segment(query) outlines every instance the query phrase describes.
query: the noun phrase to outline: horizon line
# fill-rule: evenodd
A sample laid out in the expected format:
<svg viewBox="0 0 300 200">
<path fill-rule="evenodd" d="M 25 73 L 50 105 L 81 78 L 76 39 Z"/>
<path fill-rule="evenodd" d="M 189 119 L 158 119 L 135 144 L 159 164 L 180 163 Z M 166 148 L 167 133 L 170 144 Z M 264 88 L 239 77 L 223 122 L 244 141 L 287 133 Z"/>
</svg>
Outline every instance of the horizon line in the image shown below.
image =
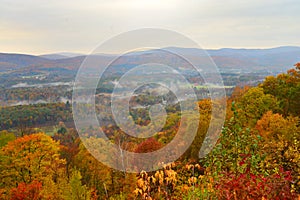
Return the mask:
<svg viewBox="0 0 300 200">
<path fill-rule="evenodd" d="M 295 47 L 300 48 L 300 46 L 294 45 L 283 45 L 282 46 L 278 46 L 258 47 L 225 47 L 211 48 L 207 48 L 187 47 L 180 47 L 174 46 L 162 47 L 165 48 L 176 48 L 195 49 L 202 49 L 207 51 L 212 50 L 232 49 L 233 50 L 265 50 L 278 48 L 287 47 Z M 36 56 L 53 55 L 58 54 L 56 55 L 69 54 L 80 54 L 83 56 L 87 55 L 91 55 L 91 53 L 90 52 L 82 51 L 61 51 L 57 50 L 59 51 L 51 51 L 42 53 L 26 52 L 19 51 L 13 52 L 0 51 L 1 54 L 12 54 L 29 55 Z M 102 52 L 104 53 L 98 53 L 96 54 L 111 55 L 116 55 L 121 53 L 114 52 L 116 53 L 110 52 L 112 53 L 106 52 L 108 53 Z"/>
</svg>

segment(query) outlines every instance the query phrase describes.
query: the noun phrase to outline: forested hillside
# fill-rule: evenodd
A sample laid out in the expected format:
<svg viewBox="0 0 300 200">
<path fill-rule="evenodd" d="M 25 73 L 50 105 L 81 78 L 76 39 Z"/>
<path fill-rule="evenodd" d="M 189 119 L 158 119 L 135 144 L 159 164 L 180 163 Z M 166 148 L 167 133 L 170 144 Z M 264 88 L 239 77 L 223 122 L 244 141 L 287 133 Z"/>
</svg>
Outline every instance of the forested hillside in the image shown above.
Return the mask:
<svg viewBox="0 0 300 200">
<path fill-rule="evenodd" d="M 162 169 L 151 172 L 142 171 L 138 174 L 121 172 L 108 167 L 96 160 L 85 147 L 81 141 L 76 130 L 69 124 L 72 120 L 71 106 L 68 102 L 17 106 L 0 108 L 0 199 L 26 200 L 49 199 L 65 199 L 69 200 L 90 199 L 141 199 L 145 200 L 156 199 L 211 199 L 228 200 L 247 199 L 251 200 L 300 199 L 300 84 L 300 62 L 294 68 L 276 76 L 267 76 L 262 83 L 255 87 L 245 86 L 235 88 L 231 96 L 226 99 L 227 103 L 226 120 L 219 139 L 211 152 L 203 158 L 199 159 L 199 151 L 211 120 L 212 104 L 210 99 L 203 99 L 196 103 L 200 111 L 199 128 L 192 144 L 188 149 L 176 162 L 164 164 Z M 180 113 L 175 105 L 168 108 L 171 114 L 167 118 L 166 124 L 162 130 L 154 136 L 148 139 L 128 138 L 120 145 L 120 138 L 123 134 L 112 124 L 103 124 L 102 129 L 112 142 L 129 151 L 139 153 L 151 152 L 161 148 L 172 140 L 178 130 Z M 138 117 L 148 114 L 138 110 L 132 113 L 136 122 L 140 124 L 148 124 L 147 117 L 145 121 Z M 51 134 L 38 129 L 44 126 L 56 126 Z M 89 142 L 96 144 L 104 144 L 104 139 L 91 137 Z M 156 103 L 160 100 L 152 98 L 152 102 Z"/>
</svg>

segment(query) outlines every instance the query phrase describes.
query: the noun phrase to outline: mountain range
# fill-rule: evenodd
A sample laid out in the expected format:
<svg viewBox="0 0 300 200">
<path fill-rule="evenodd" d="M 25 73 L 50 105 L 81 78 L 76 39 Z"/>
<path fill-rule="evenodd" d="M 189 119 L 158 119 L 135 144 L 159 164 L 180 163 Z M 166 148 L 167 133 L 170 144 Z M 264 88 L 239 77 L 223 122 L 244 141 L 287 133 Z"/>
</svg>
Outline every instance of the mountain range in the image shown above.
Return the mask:
<svg viewBox="0 0 300 200">
<path fill-rule="evenodd" d="M 23 80 L 17 77 L 29 77 L 33 75 L 41 75 L 45 77 L 42 81 L 54 81 L 53 77 L 56 77 L 55 81 L 63 81 L 59 77 L 67 78 L 70 80 L 74 77 L 79 67 L 86 57 L 86 55 L 74 53 L 58 53 L 42 55 L 32 55 L 5 53 L 0 53 L 0 83 L 4 84 L 7 80 L 14 79 L 14 84 Z M 269 49 L 238 49 L 226 48 L 214 50 L 206 50 L 221 71 L 232 71 L 249 72 L 264 71 L 283 72 L 293 67 L 295 63 L 300 62 L 300 47 L 292 46 L 283 46 Z M 123 63 L 117 63 L 118 67 L 126 66 L 133 67 L 137 58 L 141 59 L 146 58 L 149 54 L 153 54 L 152 50 L 129 54 Z M 163 49 L 166 50 L 179 52 L 183 55 L 195 56 L 204 51 L 196 48 L 195 48 L 168 47 Z M 102 59 L 108 59 L 113 55 L 105 54 L 97 54 L 96 56 Z M 159 64 L 161 57 L 157 61 Z M 202 62 L 200 58 L 198 62 Z"/>
</svg>

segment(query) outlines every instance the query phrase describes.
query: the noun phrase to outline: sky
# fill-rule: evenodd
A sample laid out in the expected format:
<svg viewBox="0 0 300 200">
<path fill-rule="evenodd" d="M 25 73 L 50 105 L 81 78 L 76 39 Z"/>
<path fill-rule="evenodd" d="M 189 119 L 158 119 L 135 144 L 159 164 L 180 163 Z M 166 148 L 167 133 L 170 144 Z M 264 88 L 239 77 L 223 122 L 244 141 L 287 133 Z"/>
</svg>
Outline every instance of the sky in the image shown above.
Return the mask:
<svg viewBox="0 0 300 200">
<path fill-rule="evenodd" d="M 37 55 L 49 53 L 64 52 L 89 53 L 102 42 L 123 32 L 141 28 L 161 28 L 175 31 L 185 35 L 195 41 L 204 49 L 233 48 L 270 48 L 280 46 L 300 46 L 300 0 L 228 0 L 224 1 L 216 0 L 0 0 L 0 52 L 9 52 L 33 54 Z"/>
</svg>

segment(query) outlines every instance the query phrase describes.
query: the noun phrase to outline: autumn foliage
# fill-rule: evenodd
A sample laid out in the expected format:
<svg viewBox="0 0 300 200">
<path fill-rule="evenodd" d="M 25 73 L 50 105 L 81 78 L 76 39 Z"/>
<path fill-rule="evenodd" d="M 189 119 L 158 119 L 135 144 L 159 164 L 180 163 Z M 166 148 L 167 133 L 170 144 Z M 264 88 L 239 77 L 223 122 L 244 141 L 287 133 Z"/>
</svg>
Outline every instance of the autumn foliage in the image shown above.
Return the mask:
<svg viewBox="0 0 300 200">
<path fill-rule="evenodd" d="M 9 131 L 0 131 L 0 199 L 9 200 L 65 199 L 69 200 L 94 199 L 118 200 L 133 199 L 151 200 L 158 199 L 204 199 L 235 200 L 239 199 L 256 200 L 299 199 L 300 189 L 300 103 L 300 63 L 286 73 L 268 77 L 256 87 L 238 87 L 234 89 L 232 96 L 227 99 L 227 114 L 225 123 L 221 130 L 215 130 L 216 134 L 220 136 L 212 151 L 203 158 L 199 159 L 199 151 L 210 124 L 213 120 L 212 111 L 212 105 L 217 111 L 221 110 L 219 102 L 213 102 L 209 99 L 203 99 L 193 105 L 200 111 L 200 118 L 198 130 L 193 142 L 183 155 L 175 163 L 162 163 L 162 168 L 152 172 L 129 173 L 115 170 L 98 161 L 85 146 L 78 136 L 76 129 L 68 128 L 64 123 L 60 122 L 55 133 L 51 136 L 44 133 L 33 133 L 15 134 Z M 118 145 L 120 149 L 138 153 L 149 153 L 162 148 L 174 138 L 178 130 L 181 115 L 174 109 L 167 119 L 166 124 L 159 133 L 148 139 L 143 139 L 125 136 L 115 125 L 110 124 L 103 127 L 104 132 L 109 138 L 111 143 Z M 85 134 L 90 137 L 84 142 L 104 147 L 107 142 L 102 138 L 97 137 L 97 131 L 91 127 Z M 5 119 L 5 127 L 10 127 L 11 123 L 20 125 L 16 117 Z M 35 113 L 29 116 L 27 122 L 38 122 L 39 119 L 29 119 L 39 114 Z M 182 121 L 188 127 L 193 119 L 186 118 Z M 62 108 L 59 115 L 66 109 L 69 116 L 69 108 Z M 139 124 L 138 116 L 143 113 L 135 113 Z M 46 109 L 47 116 L 52 114 Z M 140 163 L 135 161 L 136 167 Z M 4 114 L 9 117 L 9 112 Z M 185 128 L 186 133 L 190 130 Z"/>
<path fill-rule="evenodd" d="M 17 188 L 15 188 L 11 189 L 11 199 L 18 200 L 35 200 L 42 199 L 43 197 L 41 193 L 42 188 L 42 184 L 41 183 L 37 181 L 34 181 L 28 184 L 23 183 L 19 183 Z"/>
</svg>

